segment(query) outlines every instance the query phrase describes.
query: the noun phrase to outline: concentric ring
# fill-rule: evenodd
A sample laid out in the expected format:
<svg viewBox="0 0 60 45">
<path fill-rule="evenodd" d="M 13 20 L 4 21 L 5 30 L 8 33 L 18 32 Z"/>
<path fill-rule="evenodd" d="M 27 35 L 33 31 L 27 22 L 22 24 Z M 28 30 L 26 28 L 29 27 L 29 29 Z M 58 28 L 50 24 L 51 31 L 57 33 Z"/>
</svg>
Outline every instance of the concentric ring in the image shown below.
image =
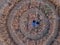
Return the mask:
<svg viewBox="0 0 60 45">
<path fill-rule="evenodd" d="M 46 31 L 49 31 L 47 30 L 49 26 L 48 25 L 50 25 L 48 24 L 48 20 L 46 18 L 43 13 L 36 8 L 32 8 L 25 12 L 20 18 L 20 27 L 23 34 L 27 37 L 31 39 L 39 39 L 39 38 L 42 38 L 43 36 L 46 33 Z M 40 32 L 38 31 L 38 34 L 37 35 L 30 34 L 31 31 L 33 30 L 31 28 L 32 28 L 31 23 L 28 19 L 26 19 L 27 15 L 31 14 L 38 13 L 38 15 L 40 15 L 40 17 L 37 17 L 42 19 L 38 19 L 38 20 L 43 20 L 43 22 L 42 23 L 45 23 L 45 26 L 42 27 L 42 29 L 41 29 L 42 31 Z M 30 29 L 25 29 L 25 28 L 28 28 L 29 26 L 31 26 L 31 28 Z M 39 29 L 35 29 L 35 30 L 39 30 Z M 27 22 L 29 21 L 30 23 Z M 26 24 L 24 22 L 26 22 Z M 28 17 L 29 18 L 30 16 Z M 28 31 L 25 31 L 28 30 Z M 28 25 L 28 27 L 27 26 Z M 22 27 L 24 27 L 22 28 Z M 36 14 L 37 15 L 37 14 Z M 25 19 L 26 19 L 26 20 Z M 37 20 L 37 19 L 36 19 Z M 27 20 L 28 20 L 28 21 Z M 40 27 L 40 26 L 39 26 Z"/>
<path fill-rule="evenodd" d="M 49 30 L 52 30 L 52 32 L 47 39 L 45 43 L 45 45 L 49 44 L 49 42 L 52 42 L 56 35 L 57 34 L 57 22 L 59 21 L 57 20 L 57 16 L 53 7 L 51 5 L 43 0 L 35 0 L 36 1 L 26 0 L 25 1 L 24 0 L 18 3 L 18 4 L 16 4 L 16 6 L 14 7 L 14 9 L 12 9 L 11 13 L 9 14 L 8 22 L 7 25 L 8 25 L 8 28 L 10 32 L 12 37 L 13 37 L 14 40 L 18 45 L 27 45 L 23 43 L 23 41 L 19 38 L 18 34 L 16 34 L 15 30 L 12 25 L 13 24 L 13 22 L 16 15 L 20 15 L 18 16 L 19 17 L 19 29 L 21 34 L 22 33 L 24 36 L 23 38 L 25 37 L 26 39 L 28 40 L 28 39 L 36 40 L 39 39 L 39 40 L 42 39 L 47 34 L 47 32 L 49 32 Z M 39 26 L 39 29 L 38 29 L 39 31 L 36 33 L 36 32 L 34 32 L 35 30 L 34 31 L 31 30 L 32 29 L 32 26 L 31 26 L 31 20 L 32 20 L 32 18 L 30 18 L 30 16 L 36 19 L 33 15 L 35 15 L 36 16 L 38 14 L 40 17 L 39 17 L 39 20 L 41 19 L 42 21 L 41 21 L 42 23 L 41 23 L 42 24 L 41 28 L 42 27 L 42 31 L 40 30 L 40 26 Z M 19 11 L 20 14 L 17 14 L 18 12 Z M 25 18 L 30 18 L 29 20 Z M 32 31 L 34 34 L 30 33 Z M 25 25 L 28 25 L 28 26 L 25 26 Z M 27 20 L 29 21 L 27 22 Z M 30 27 L 30 30 L 29 27 Z M 25 23 L 26 22 L 26 24 Z M 27 23 L 29 23 L 27 24 Z M 28 29 L 27 28 L 28 27 Z M 28 30 L 26 31 L 26 30 Z M 27 38 L 29 38 L 27 39 Z M 51 6 L 51 7 L 50 6 Z M 30 16 L 29 16 L 30 15 Z M 29 16 L 29 17 L 28 17 Z M 25 21 L 26 20 L 26 21 Z M 42 24 L 43 23 L 43 24 Z M 30 27 L 31 26 L 31 27 Z M 20 34 L 19 34 L 20 35 Z M 52 40 L 51 40 L 52 39 Z"/>
</svg>

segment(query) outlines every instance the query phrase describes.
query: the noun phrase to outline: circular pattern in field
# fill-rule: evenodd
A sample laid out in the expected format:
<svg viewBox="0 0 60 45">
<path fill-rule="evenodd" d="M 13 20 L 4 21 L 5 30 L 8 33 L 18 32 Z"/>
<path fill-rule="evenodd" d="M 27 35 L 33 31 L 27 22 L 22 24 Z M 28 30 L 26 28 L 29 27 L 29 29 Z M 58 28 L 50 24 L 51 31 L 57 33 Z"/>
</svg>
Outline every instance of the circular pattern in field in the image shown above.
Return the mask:
<svg viewBox="0 0 60 45">
<path fill-rule="evenodd" d="M 50 2 L 43 0 L 23 0 L 19 2 L 14 5 L 13 9 L 11 9 L 8 15 L 7 20 L 7 27 L 11 36 L 16 44 L 21 45 L 50 45 L 52 42 L 52 40 L 53 42 L 57 34 L 58 20 L 57 12 L 56 11 L 54 5 L 53 6 Z M 34 20 L 39 21 L 39 25 L 35 26 L 36 27 L 32 26 L 33 19 Z M 42 44 L 40 43 L 43 42 Z M 42 40 L 44 41 L 41 41 Z"/>
</svg>

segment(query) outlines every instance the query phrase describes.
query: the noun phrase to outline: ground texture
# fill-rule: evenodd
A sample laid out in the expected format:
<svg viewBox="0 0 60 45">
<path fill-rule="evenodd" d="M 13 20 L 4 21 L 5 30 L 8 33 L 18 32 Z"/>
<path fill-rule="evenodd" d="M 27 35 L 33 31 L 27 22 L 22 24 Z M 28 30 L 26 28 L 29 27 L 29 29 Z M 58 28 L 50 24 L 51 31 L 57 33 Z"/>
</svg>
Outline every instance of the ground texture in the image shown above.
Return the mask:
<svg viewBox="0 0 60 45">
<path fill-rule="evenodd" d="M 0 45 L 60 45 L 60 23 L 59 25 L 60 21 L 60 0 L 0 0 Z M 31 23 L 34 21 L 32 20 L 35 20 L 39 22 L 36 24 Z"/>
</svg>

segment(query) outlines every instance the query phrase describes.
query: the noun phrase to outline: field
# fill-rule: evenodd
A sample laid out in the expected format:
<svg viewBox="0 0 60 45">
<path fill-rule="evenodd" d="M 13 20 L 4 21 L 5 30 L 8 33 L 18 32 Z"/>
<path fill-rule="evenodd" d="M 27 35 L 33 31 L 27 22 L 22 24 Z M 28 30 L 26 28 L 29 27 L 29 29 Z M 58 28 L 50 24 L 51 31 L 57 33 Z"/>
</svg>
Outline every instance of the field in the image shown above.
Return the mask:
<svg viewBox="0 0 60 45">
<path fill-rule="evenodd" d="M 0 0 L 0 45 L 60 45 L 60 0 Z"/>
</svg>

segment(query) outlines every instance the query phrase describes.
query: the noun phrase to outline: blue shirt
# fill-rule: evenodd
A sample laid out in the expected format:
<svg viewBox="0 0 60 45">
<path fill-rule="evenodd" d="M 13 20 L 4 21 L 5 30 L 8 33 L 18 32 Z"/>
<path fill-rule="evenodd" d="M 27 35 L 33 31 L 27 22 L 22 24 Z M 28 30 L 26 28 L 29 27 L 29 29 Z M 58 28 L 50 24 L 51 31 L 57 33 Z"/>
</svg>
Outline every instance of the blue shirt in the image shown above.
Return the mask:
<svg viewBox="0 0 60 45">
<path fill-rule="evenodd" d="M 33 27 L 40 25 L 39 24 L 38 20 L 37 23 L 34 19 L 32 23 Z"/>
</svg>

